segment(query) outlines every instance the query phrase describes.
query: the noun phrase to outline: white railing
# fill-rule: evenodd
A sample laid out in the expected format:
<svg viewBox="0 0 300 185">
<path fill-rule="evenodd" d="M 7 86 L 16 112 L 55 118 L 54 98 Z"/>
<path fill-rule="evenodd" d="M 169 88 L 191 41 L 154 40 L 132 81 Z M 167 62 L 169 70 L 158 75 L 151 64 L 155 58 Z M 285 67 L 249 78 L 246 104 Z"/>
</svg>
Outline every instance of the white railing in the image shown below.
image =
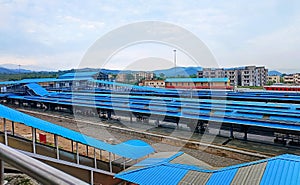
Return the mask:
<svg viewBox="0 0 300 185">
<path fill-rule="evenodd" d="M 3 184 L 4 180 L 4 163 L 7 163 L 33 178 L 41 183 L 45 185 L 86 185 L 88 184 L 72 176 L 52 167 L 48 165 L 30 157 L 8 146 L 4 145 L 0 142 L 0 184 Z"/>
</svg>

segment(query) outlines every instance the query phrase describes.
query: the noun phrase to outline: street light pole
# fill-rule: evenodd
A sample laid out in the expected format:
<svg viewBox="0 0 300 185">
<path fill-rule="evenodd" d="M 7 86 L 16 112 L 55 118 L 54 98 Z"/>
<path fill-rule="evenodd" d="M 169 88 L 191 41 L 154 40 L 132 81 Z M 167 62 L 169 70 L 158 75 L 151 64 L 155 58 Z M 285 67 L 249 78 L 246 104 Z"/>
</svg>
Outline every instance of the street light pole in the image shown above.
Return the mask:
<svg viewBox="0 0 300 185">
<path fill-rule="evenodd" d="M 19 69 L 19 80 L 21 80 L 21 78 L 20 67 L 21 65 L 20 64 L 18 65 Z"/>
<path fill-rule="evenodd" d="M 177 61 L 176 54 L 176 49 L 172 50 L 174 51 L 174 58 L 175 72 L 175 78 L 177 74 L 176 67 L 177 67 L 176 62 L 177 62 L 176 59 Z"/>
</svg>

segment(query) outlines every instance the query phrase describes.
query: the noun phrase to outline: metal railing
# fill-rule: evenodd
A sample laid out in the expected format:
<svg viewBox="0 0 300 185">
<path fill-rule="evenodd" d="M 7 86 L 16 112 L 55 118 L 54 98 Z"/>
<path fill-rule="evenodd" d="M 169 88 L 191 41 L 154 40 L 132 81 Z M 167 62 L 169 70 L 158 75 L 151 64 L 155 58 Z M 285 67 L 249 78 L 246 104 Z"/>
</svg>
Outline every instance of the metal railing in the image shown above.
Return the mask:
<svg viewBox="0 0 300 185">
<path fill-rule="evenodd" d="M 33 178 L 41 183 L 45 185 L 86 185 L 88 184 L 72 176 L 52 167 L 48 165 L 21 153 L 18 151 L 0 143 L 0 184 L 3 184 L 4 180 L 4 162 L 14 167 Z"/>
</svg>

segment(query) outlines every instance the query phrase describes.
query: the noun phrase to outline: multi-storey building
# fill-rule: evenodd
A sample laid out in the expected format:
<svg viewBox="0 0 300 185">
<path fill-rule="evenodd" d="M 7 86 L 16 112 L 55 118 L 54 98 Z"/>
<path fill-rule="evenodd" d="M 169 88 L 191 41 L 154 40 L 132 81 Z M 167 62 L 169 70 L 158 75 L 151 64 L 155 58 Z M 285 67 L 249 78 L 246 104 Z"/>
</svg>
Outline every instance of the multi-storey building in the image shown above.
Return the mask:
<svg viewBox="0 0 300 185">
<path fill-rule="evenodd" d="M 236 86 L 240 85 L 238 83 L 240 77 L 239 75 L 239 71 L 234 69 L 226 69 L 225 72 L 225 77 L 229 79 L 231 87 L 232 86 Z"/>
<path fill-rule="evenodd" d="M 223 68 L 203 68 L 203 70 L 198 72 L 198 77 L 201 78 L 224 78 L 225 74 L 225 72 Z"/>
<path fill-rule="evenodd" d="M 202 71 L 198 71 L 198 77 L 201 78 L 228 78 L 231 86 L 262 86 L 266 84 L 268 71 L 265 67 L 247 66 L 243 67 L 231 68 L 203 68 L 203 70 Z"/>
<path fill-rule="evenodd" d="M 276 84 L 280 83 L 280 76 L 276 75 L 271 75 L 273 76 L 268 76 L 267 78 L 267 82 L 273 84 L 274 83 L 278 83 Z"/>
<path fill-rule="evenodd" d="M 135 80 L 144 80 L 142 79 L 147 80 L 152 80 L 154 77 L 155 76 L 153 72 L 149 72 L 139 71 L 141 72 L 136 72 L 132 74 L 135 76 Z"/>
<path fill-rule="evenodd" d="M 116 81 L 121 82 L 135 82 L 143 80 L 150 80 L 154 79 L 155 75 L 153 72 L 146 72 L 140 71 L 138 72 L 130 72 L 132 73 L 124 72 L 120 72 L 116 77 Z"/>
<path fill-rule="evenodd" d="M 300 74 L 298 73 L 294 73 L 296 74 L 292 74 L 284 76 L 283 79 L 284 83 L 293 84 L 300 84 Z"/>
</svg>

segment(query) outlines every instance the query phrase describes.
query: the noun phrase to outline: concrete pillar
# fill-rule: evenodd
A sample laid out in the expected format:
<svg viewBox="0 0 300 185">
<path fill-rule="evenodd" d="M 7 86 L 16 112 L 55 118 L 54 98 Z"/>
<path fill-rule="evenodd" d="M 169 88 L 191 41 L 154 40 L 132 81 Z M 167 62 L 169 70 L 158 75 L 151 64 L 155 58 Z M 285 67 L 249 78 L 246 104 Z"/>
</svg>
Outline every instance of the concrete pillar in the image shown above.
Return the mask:
<svg viewBox="0 0 300 185">
<path fill-rule="evenodd" d="M 97 165 L 96 152 L 96 148 L 94 148 L 94 166 L 97 170 Z"/>
<path fill-rule="evenodd" d="M 59 150 L 58 137 L 57 135 L 54 135 L 54 139 L 56 148 L 56 156 L 58 160 L 60 159 L 59 154 Z"/>
<path fill-rule="evenodd" d="M 3 162 L 0 158 L 0 183 L 1 185 L 4 184 L 4 160 Z"/>
<path fill-rule="evenodd" d="M 3 118 L 4 128 L 4 133 L 5 145 L 8 145 L 8 139 L 6 125 L 6 120 L 7 119 Z"/>
<path fill-rule="evenodd" d="M 36 154 L 36 129 L 32 127 L 32 141 L 33 149 L 33 153 Z"/>
<path fill-rule="evenodd" d="M 76 157 L 77 163 L 78 165 L 80 161 L 79 160 L 79 151 L 78 142 L 76 142 Z"/>
<path fill-rule="evenodd" d="M 10 122 L 12 123 L 12 135 L 14 136 L 15 131 L 14 128 L 14 121 Z"/>
<path fill-rule="evenodd" d="M 91 176 L 90 179 L 91 177 L 90 184 L 93 185 L 94 183 L 94 174 L 92 173 L 94 173 L 91 169 L 90 174 L 91 172 Z"/>
<path fill-rule="evenodd" d="M 112 165 L 111 152 L 109 152 L 109 169 L 112 174 Z"/>
</svg>

